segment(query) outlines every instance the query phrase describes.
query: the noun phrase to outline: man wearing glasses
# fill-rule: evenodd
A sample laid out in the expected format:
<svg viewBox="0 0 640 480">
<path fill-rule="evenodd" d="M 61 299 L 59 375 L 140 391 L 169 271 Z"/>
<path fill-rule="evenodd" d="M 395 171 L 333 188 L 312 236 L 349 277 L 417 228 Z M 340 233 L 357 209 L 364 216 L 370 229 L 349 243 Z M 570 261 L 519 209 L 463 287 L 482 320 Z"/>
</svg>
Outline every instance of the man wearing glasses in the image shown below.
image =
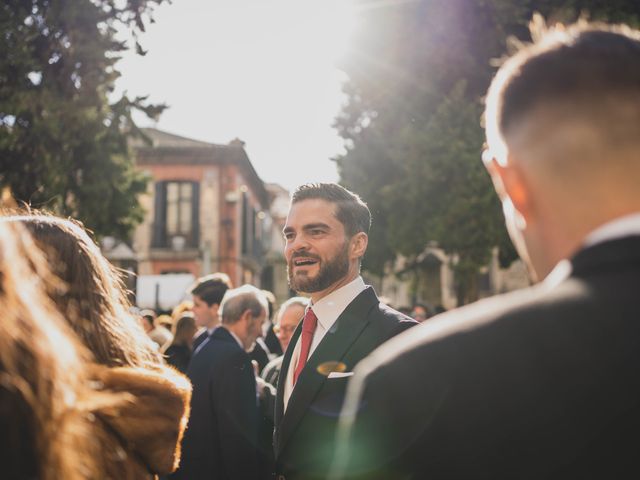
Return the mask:
<svg viewBox="0 0 640 480">
<path fill-rule="evenodd" d="M 276 315 L 276 322 L 273 329 L 280 343 L 283 352 L 286 350 L 293 333 L 305 314 L 305 310 L 308 304 L 308 299 L 301 297 L 293 297 L 282 304 Z M 278 379 L 284 354 L 269 362 L 263 370 L 261 374 L 262 378 L 273 386 L 277 386 Z"/>
</svg>

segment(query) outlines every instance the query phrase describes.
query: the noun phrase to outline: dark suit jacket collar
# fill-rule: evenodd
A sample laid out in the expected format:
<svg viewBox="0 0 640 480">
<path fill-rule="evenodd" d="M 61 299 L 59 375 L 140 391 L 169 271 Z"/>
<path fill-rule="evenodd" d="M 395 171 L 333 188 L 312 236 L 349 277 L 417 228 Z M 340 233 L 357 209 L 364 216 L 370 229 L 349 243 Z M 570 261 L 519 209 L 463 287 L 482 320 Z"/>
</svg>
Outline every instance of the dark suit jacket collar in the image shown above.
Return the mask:
<svg viewBox="0 0 640 480">
<path fill-rule="evenodd" d="M 630 236 L 609 240 L 580 250 L 571 260 L 572 270 L 572 275 L 580 276 L 595 271 L 601 271 L 604 269 L 608 269 L 624 267 L 629 267 L 640 264 L 640 235 L 630 235 Z"/>
<path fill-rule="evenodd" d="M 380 303 L 372 287 L 368 287 L 351 302 L 329 330 L 309 359 L 307 364 L 302 372 L 292 393 L 285 414 L 283 405 L 284 389 L 284 384 L 294 348 L 302 328 L 300 323 L 293 335 L 283 359 L 280 380 L 278 384 L 278 401 L 276 407 L 276 430 L 275 441 L 276 455 L 281 451 L 307 410 L 316 395 L 326 381 L 326 377 L 317 373 L 320 365 L 332 361 L 340 362 L 351 346 L 369 322 L 368 312 Z"/>
<path fill-rule="evenodd" d="M 226 328 L 221 326 L 216 328 L 210 336 L 210 342 L 215 340 L 216 341 L 222 341 L 232 343 L 236 345 L 240 350 L 241 348 L 237 341 Z"/>
</svg>

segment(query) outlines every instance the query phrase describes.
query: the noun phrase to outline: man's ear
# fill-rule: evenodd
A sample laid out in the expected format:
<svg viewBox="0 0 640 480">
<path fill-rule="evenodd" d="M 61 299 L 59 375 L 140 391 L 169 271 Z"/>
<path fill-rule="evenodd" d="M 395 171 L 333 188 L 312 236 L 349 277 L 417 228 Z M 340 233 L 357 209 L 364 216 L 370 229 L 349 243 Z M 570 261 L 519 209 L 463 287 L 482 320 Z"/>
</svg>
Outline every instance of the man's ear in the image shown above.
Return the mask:
<svg viewBox="0 0 640 480">
<path fill-rule="evenodd" d="M 209 307 L 210 313 L 216 317 L 218 317 L 220 304 L 215 303 L 210 306 Z"/>
<path fill-rule="evenodd" d="M 244 321 L 248 324 L 253 318 L 252 312 L 250 309 L 246 309 L 242 314 L 240 318 L 240 321 Z"/>
<path fill-rule="evenodd" d="M 350 258 L 362 258 L 366 251 L 368 244 L 368 235 L 363 232 L 359 232 L 354 235 L 350 240 Z"/>
<path fill-rule="evenodd" d="M 515 162 L 510 157 L 504 166 L 494 158 L 485 161 L 485 165 L 492 179 L 496 191 L 502 202 L 508 199 L 525 222 L 530 221 L 533 211 L 533 205 L 527 178 L 522 168 Z"/>
</svg>

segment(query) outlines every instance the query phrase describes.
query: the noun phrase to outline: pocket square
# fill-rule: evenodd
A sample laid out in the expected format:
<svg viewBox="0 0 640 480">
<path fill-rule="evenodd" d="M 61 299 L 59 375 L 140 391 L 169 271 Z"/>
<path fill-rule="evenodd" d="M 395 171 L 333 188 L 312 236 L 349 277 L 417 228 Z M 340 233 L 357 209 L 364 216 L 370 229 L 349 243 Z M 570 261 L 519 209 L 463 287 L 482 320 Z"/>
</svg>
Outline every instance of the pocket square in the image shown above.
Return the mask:
<svg viewBox="0 0 640 480">
<path fill-rule="evenodd" d="M 354 375 L 354 372 L 330 372 L 328 376 L 329 379 L 334 378 L 340 378 L 349 377 Z"/>
</svg>

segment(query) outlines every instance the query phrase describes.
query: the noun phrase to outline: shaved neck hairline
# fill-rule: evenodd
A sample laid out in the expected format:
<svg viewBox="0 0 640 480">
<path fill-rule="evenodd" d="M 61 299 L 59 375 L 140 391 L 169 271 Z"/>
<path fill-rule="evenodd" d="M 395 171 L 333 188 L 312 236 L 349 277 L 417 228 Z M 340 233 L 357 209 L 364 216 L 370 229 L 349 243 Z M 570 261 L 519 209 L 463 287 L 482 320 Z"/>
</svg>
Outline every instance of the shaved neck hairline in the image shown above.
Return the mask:
<svg viewBox="0 0 640 480">
<path fill-rule="evenodd" d="M 568 101 L 552 103 L 548 101 L 515 119 L 511 126 L 502 136 L 507 151 L 523 168 L 556 174 L 574 173 L 578 175 L 593 173 L 612 167 L 610 159 L 607 166 L 601 161 L 605 158 L 619 160 L 619 164 L 625 166 L 629 163 L 627 159 L 630 153 L 635 156 L 640 149 L 640 108 L 636 109 L 617 103 L 608 107 L 615 109 L 615 113 L 598 108 L 599 102 L 595 105 L 578 108 Z M 639 132 L 624 132 L 623 136 L 626 142 L 613 142 L 609 139 L 615 134 L 605 130 L 609 128 L 636 128 Z"/>
</svg>

